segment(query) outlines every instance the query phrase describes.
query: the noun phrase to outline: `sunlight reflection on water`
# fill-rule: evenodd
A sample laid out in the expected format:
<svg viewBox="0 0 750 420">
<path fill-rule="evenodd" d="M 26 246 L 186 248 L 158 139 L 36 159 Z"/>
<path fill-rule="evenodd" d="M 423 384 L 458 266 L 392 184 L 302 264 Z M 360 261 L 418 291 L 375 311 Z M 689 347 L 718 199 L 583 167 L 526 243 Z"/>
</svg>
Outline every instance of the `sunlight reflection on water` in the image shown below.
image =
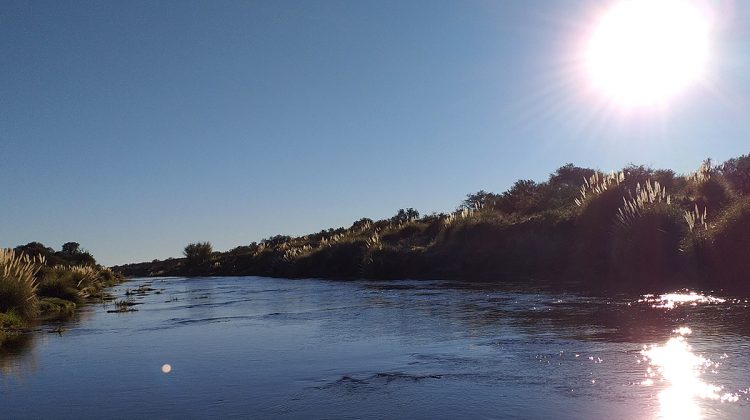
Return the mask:
<svg viewBox="0 0 750 420">
<path fill-rule="evenodd" d="M 698 401 L 701 399 L 719 401 L 723 403 L 740 401 L 737 393 L 723 392 L 723 386 L 715 385 L 704 381 L 700 377 L 708 370 L 715 373 L 721 364 L 694 352 L 692 346 L 688 344 L 687 337 L 692 334 L 692 328 L 683 326 L 672 331 L 675 335 L 662 345 L 645 346 L 641 352 L 644 361 L 650 363 L 641 385 L 648 386 L 657 384 L 666 387 L 658 393 L 659 417 L 667 419 L 699 419 L 703 417 Z M 672 309 L 681 305 L 716 304 L 725 303 L 725 299 L 700 294 L 693 292 L 663 294 L 658 296 L 646 295 L 638 301 L 651 304 L 654 308 Z M 719 358 L 724 359 L 729 356 L 725 354 Z"/>
<path fill-rule="evenodd" d="M 637 301 L 641 303 L 649 303 L 652 307 L 657 308 L 673 309 L 677 306 L 684 305 L 688 305 L 695 306 L 699 304 L 717 304 L 726 302 L 726 299 L 701 294 L 691 291 L 686 291 L 684 292 L 678 292 L 663 294 L 656 296 L 652 294 L 643 295 L 643 298 Z"/>
</svg>

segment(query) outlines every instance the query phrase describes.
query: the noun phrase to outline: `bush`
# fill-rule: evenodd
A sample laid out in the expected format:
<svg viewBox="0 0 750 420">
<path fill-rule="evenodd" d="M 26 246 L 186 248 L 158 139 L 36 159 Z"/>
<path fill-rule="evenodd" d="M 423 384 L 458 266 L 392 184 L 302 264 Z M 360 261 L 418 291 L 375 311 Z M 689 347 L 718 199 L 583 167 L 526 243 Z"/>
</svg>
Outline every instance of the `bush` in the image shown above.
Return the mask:
<svg viewBox="0 0 750 420">
<path fill-rule="evenodd" d="M 733 194 L 729 184 L 721 175 L 713 175 L 707 180 L 700 182 L 696 182 L 688 187 L 688 193 L 699 208 L 707 208 L 709 211 L 714 212 L 722 208 L 732 200 Z"/>
<path fill-rule="evenodd" d="M 611 256 L 609 244 L 610 244 L 615 216 L 623 203 L 624 189 L 622 185 L 613 186 L 586 200 L 576 223 L 576 239 L 573 245 L 572 262 L 570 266 L 573 271 L 571 275 L 575 277 L 598 278 L 605 276 L 609 270 L 609 260 Z"/>
<path fill-rule="evenodd" d="M 38 295 L 44 297 L 59 298 L 74 302 L 80 302 L 82 297 L 76 285 L 77 283 L 72 272 L 60 268 L 56 268 L 47 272 L 39 283 L 38 290 Z"/>
<path fill-rule="evenodd" d="M 750 194 L 750 154 L 727 160 L 719 169 L 722 173 L 737 192 L 743 194 Z"/>
<path fill-rule="evenodd" d="M 212 246 L 210 242 L 200 242 L 196 243 L 192 243 L 188 245 L 184 248 L 183 253 L 188 260 L 188 264 L 193 265 L 198 265 L 203 264 L 209 261 L 213 252 Z"/>
<path fill-rule="evenodd" d="M 631 287 L 635 285 L 640 286 L 657 285 L 662 286 L 678 276 L 683 270 L 681 246 L 686 229 L 686 225 L 680 210 L 662 201 L 641 209 L 637 216 L 625 223 L 616 223 L 612 235 L 610 259 L 613 271 L 613 278 L 619 281 L 621 285 Z"/>
<path fill-rule="evenodd" d="M 17 254 L 11 249 L 0 249 L 0 312 L 14 312 L 25 319 L 31 319 L 37 312 L 36 282 L 35 277 L 44 259 L 31 258 L 22 254 Z"/>
<path fill-rule="evenodd" d="M 73 315 L 77 306 L 75 302 L 55 297 L 46 297 L 39 300 L 39 311 L 45 319 L 52 319 L 67 318 Z"/>
<path fill-rule="evenodd" d="M 712 269 L 716 283 L 722 287 L 744 291 L 750 290 L 750 282 L 748 282 L 748 273 L 750 273 L 750 197 L 739 200 L 731 205 L 720 217 L 713 232 Z"/>
</svg>

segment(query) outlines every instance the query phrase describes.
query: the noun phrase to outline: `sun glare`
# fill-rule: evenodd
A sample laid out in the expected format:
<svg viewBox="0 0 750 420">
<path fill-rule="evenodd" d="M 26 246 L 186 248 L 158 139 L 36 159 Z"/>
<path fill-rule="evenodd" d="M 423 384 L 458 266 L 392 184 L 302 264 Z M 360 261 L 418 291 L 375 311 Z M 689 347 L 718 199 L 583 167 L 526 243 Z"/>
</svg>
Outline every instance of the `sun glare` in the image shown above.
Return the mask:
<svg viewBox="0 0 750 420">
<path fill-rule="evenodd" d="M 690 85 L 704 78 L 709 57 L 710 31 L 710 20 L 706 12 L 693 0 L 623 0 L 614 4 L 600 16 L 588 41 L 585 54 L 586 65 L 594 87 L 607 98 L 623 106 L 633 107 L 661 105 Z"/>
</svg>

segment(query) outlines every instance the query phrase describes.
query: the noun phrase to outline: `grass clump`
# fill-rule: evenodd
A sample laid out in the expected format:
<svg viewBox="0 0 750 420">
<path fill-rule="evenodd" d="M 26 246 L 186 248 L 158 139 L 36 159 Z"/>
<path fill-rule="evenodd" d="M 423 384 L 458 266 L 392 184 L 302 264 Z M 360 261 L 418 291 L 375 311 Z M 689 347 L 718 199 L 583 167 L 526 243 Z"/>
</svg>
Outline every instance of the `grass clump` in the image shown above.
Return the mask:
<svg viewBox="0 0 750 420">
<path fill-rule="evenodd" d="M 91 297 L 102 296 L 104 287 L 111 285 L 121 280 L 122 276 L 95 264 L 93 258 L 85 251 L 81 251 L 77 243 L 70 242 L 63 245 L 63 251 L 56 252 L 39 243 L 33 242 L 24 246 L 20 246 L 15 249 L 0 249 L 0 343 L 15 336 L 21 327 L 40 319 L 67 317 L 73 314 L 78 304 Z"/>
<path fill-rule="evenodd" d="M 76 302 L 55 297 L 44 297 L 39 299 L 39 311 L 42 317 L 46 319 L 58 319 L 67 318 L 73 315 L 77 307 Z"/>
<path fill-rule="evenodd" d="M 36 315 L 38 299 L 36 293 L 37 288 L 36 275 L 44 261 L 40 258 L 31 258 L 23 254 L 18 254 L 14 251 L 9 249 L 0 249 L 0 312 L 13 312 L 24 319 L 31 319 Z"/>
</svg>

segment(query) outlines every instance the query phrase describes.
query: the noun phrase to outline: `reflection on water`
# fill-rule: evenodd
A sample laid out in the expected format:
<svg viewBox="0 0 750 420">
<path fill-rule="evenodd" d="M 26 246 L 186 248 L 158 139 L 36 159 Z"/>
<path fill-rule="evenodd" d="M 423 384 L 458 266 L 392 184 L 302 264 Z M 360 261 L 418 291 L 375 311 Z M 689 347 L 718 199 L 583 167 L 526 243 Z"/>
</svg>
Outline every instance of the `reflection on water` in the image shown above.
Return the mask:
<svg viewBox="0 0 750 420">
<path fill-rule="evenodd" d="M 87 315 L 66 325 L 66 334 L 49 334 L 49 325 L 28 336 L 30 350 L 0 357 L 0 398 L 3 418 L 75 417 L 84 412 L 101 418 L 144 417 L 151 418 L 206 417 L 305 418 L 680 418 L 750 418 L 747 368 L 750 364 L 750 311 L 745 299 L 683 291 L 661 295 L 597 297 L 528 288 L 522 285 L 490 285 L 432 281 L 352 281 L 354 282 L 252 278 L 138 279 L 113 290 L 119 296 L 143 283 L 156 291 L 134 296 L 139 312 L 109 315 L 104 308 L 89 306 Z"/>
<path fill-rule="evenodd" d="M 647 378 L 641 384 L 648 386 L 654 385 L 654 378 L 664 382 L 665 388 L 659 392 L 660 417 L 667 419 L 702 419 L 701 410 L 696 401 L 698 399 L 718 400 L 722 402 L 739 402 L 739 395 L 727 392 L 722 393 L 723 387 L 704 382 L 701 378 L 704 373 L 711 368 L 714 374 L 721 364 L 694 353 L 686 338 L 693 331 L 688 327 L 681 327 L 673 331 L 678 335 L 669 339 L 664 345 L 645 346 L 641 353 L 650 364 L 646 374 Z"/>
<path fill-rule="evenodd" d="M 643 295 L 643 298 L 638 301 L 650 303 L 653 308 L 661 308 L 672 309 L 680 305 L 687 305 L 696 306 L 699 304 L 716 304 L 725 303 L 726 299 L 716 297 L 702 294 L 692 291 L 686 291 L 682 292 L 678 292 L 663 294 L 656 296 L 652 294 Z"/>
<path fill-rule="evenodd" d="M 34 348 L 35 335 L 31 334 L 21 334 L 4 342 L 0 348 L 0 376 L 5 377 L 14 377 L 21 378 L 36 371 L 37 367 L 37 363 Z"/>
</svg>

